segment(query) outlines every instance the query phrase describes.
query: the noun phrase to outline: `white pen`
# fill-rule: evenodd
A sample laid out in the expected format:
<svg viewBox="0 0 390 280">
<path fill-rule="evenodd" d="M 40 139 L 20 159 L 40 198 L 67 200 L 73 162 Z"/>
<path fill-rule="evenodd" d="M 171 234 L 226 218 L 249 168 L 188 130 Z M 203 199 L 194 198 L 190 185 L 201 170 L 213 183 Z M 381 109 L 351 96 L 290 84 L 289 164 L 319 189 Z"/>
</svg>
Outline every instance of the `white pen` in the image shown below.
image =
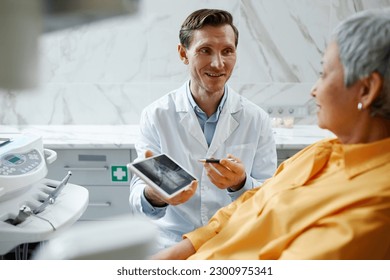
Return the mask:
<svg viewBox="0 0 390 280">
<path fill-rule="evenodd" d="M 199 162 L 208 163 L 220 163 L 220 160 L 222 159 L 207 158 L 205 159 L 198 159 Z M 237 161 L 231 158 L 228 158 L 226 159 L 232 162 L 237 162 Z"/>
</svg>

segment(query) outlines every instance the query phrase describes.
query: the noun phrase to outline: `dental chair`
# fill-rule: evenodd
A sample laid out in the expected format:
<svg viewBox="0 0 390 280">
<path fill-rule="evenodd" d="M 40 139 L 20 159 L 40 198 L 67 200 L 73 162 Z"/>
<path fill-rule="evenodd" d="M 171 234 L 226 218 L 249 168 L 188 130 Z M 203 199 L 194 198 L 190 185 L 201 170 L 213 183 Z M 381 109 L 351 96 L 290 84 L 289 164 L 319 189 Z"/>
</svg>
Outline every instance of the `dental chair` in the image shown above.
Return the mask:
<svg viewBox="0 0 390 280">
<path fill-rule="evenodd" d="M 154 226 L 150 221 L 143 217 L 128 215 L 124 216 L 119 216 L 112 220 L 106 221 L 84 221 L 76 224 L 67 231 L 56 238 L 49 240 L 46 244 L 42 245 L 33 257 L 36 260 L 64 260 L 68 259 L 75 260 L 139 260 L 146 259 L 150 254 L 155 241 L 156 232 Z"/>
</svg>

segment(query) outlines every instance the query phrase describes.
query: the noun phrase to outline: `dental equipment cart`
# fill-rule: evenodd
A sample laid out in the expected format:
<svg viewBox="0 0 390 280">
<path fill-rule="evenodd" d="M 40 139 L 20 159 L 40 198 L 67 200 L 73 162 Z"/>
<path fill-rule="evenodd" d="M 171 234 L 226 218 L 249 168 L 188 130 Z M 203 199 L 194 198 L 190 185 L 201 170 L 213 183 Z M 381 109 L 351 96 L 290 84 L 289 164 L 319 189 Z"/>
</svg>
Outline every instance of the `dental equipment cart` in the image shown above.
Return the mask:
<svg viewBox="0 0 390 280">
<path fill-rule="evenodd" d="M 68 183 L 71 173 L 70 171 L 61 182 L 45 178 L 48 172 L 47 165 L 55 161 L 57 156 L 55 151 L 43 148 L 42 138 L 34 135 L 14 133 L 16 134 L 0 134 L 0 260 L 6 254 L 15 249 L 15 259 L 28 259 L 28 243 L 37 243 L 51 239 L 75 223 L 81 216 L 87 208 L 89 196 L 87 188 Z"/>
</svg>

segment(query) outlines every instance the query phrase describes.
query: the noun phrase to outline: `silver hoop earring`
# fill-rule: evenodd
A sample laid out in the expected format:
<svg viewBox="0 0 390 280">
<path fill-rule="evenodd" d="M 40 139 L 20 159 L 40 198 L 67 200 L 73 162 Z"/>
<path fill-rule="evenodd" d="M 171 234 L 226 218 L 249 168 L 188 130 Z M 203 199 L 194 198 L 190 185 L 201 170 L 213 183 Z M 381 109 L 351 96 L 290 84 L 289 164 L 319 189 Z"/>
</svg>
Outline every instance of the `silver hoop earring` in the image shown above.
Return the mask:
<svg viewBox="0 0 390 280">
<path fill-rule="evenodd" d="M 360 102 L 359 101 L 357 108 L 360 112 L 361 111 L 363 107 L 363 104 Z"/>
</svg>

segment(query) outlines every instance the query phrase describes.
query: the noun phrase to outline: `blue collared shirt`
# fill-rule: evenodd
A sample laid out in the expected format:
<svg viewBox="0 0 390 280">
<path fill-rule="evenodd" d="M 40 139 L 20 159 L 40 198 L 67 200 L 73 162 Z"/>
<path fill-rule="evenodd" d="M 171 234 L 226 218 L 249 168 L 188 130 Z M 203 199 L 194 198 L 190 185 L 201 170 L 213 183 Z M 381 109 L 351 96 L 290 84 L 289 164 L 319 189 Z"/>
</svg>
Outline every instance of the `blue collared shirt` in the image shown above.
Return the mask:
<svg viewBox="0 0 390 280">
<path fill-rule="evenodd" d="M 225 85 L 224 94 L 220 103 L 217 108 L 217 111 L 214 113 L 209 117 L 207 117 L 207 114 L 198 106 L 193 97 L 189 88 L 189 86 L 187 86 L 187 96 L 190 103 L 198 119 L 198 121 L 205 136 L 208 146 L 210 146 L 210 144 L 214 135 L 218 121 L 224 105 L 226 101 L 228 93 L 228 89 Z"/>
</svg>

